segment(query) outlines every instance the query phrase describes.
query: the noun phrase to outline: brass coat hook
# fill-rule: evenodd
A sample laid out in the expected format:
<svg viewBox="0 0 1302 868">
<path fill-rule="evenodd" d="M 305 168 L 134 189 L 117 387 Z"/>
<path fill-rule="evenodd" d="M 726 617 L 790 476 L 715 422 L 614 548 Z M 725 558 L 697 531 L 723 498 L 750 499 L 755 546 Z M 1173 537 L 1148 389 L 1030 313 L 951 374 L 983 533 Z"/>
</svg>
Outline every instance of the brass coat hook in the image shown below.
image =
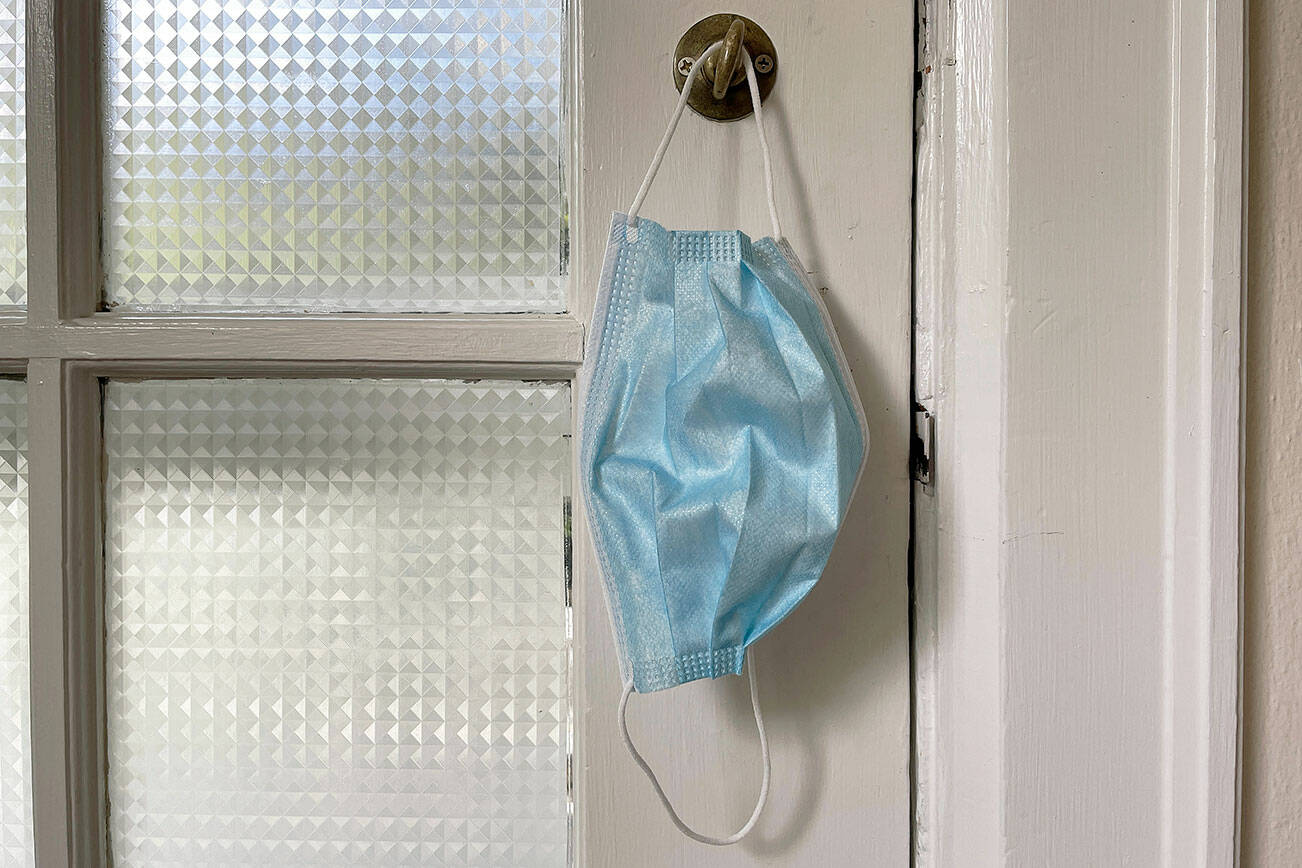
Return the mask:
<svg viewBox="0 0 1302 868">
<path fill-rule="evenodd" d="M 753 111 L 745 77 L 744 65 L 741 61 L 743 46 L 750 55 L 756 71 L 761 100 L 768 98 L 776 81 L 777 55 L 773 43 L 764 30 L 752 20 L 739 15 L 725 13 L 710 16 L 700 20 L 684 33 L 675 50 L 674 72 L 676 86 L 681 93 L 688 74 L 699 57 L 714 43 L 722 41 L 722 47 L 706 60 L 687 100 L 688 106 L 701 115 L 714 120 L 729 121 L 748 116 Z"/>
<path fill-rule="evenodd" d="M 701 73 L 712 83 L 712 94 L 715 100 L 723 99 L 729 87 L 734 83 L 733 79 L 738 76 L 744 78 L 745 72 L 741 63 L 742 43 L 745 32 L 745 20 L 741 18 L 734 18 L 724 38 L 721 50 L 706 60 Z"/>
</svg>

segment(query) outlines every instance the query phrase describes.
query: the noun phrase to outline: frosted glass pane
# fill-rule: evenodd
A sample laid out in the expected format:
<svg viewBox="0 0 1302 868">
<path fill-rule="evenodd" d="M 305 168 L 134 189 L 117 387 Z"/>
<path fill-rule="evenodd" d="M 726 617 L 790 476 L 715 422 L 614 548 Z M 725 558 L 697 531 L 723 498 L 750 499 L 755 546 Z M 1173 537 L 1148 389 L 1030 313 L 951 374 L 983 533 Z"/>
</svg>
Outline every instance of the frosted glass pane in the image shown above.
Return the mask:
<svg viewBox="0 0 1302 868">
<path fill-rule="evenodd" d="M 139 308 L 301 308 L 323 310 L 517 311 L 563 309 L 562 262 L 563 237 L 561 88 L 563 0 L 106 0 L 106 282 L 109 301 Z"/>
<path fill-rule="evenodd" d="M 10 380 L 0 380 L 0 864 L 7 866 L 34 866 L 32 833 L 28 600 L 28 570 L 26 444 L 26 384 Z"/>
<path fill-rule="evenodd" d="M 561 866 L 567 861 L 567 752 L 564 500 L 568 487 L 569 392 L 565 385 L 443 381 L 229 380 L 110 383 L 106 390 L 107 518 L 107 646 L 110 837 L 115 866 L 206 865 Z"/>
<path fill-rule="evenodd" d="M 26 304 L 27 292 L 25 90 L 25 3 L 20 0 L 0 0 L 0 307 Z"/>
</svg>

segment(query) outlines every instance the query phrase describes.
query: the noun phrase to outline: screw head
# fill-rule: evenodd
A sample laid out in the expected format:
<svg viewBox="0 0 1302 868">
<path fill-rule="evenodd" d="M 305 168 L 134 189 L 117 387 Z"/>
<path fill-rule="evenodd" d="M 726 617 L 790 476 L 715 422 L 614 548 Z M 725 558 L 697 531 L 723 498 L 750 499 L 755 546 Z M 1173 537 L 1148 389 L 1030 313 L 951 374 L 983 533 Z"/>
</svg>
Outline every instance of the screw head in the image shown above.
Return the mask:
<svg viewBox="0 0 1302 868">
<path fill-rule="evenodd" d="M 762 54 L 755 58 L 754 62 L 754 66 L 757 72 L 763 74 L 772 71 L 774 64 L 772 57 L 766 54 Z"/>
<path fill-rule="evenodd" d="M 678 59 L 676 66 L 678 73 L 686 77 L 690 72 L 694 64 L 694 58 L 686 56 Z"/>
</svg>

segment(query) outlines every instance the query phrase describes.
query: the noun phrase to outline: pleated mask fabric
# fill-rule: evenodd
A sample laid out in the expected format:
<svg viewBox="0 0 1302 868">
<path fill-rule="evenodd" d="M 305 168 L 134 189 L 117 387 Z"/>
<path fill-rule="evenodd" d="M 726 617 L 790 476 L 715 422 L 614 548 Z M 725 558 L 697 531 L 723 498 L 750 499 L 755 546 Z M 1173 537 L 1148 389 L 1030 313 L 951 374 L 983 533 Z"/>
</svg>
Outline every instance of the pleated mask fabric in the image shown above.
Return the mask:
<svg viewBox="0 0 1302 868">
<path fill-rule="evenodd" d="M 682 98 L 634 203 L 613 216 L 590 339 L 587 393 L 581 428 L 580 475 L 625 682 L 619 717 L 629 748 L 655 785 L 678 828 L 703 843 L 733 843 L 755 824 L 767 793 L 768 759 L 752 663 L 747 664 L 765 764 L 763 794 L 750 823 L 735 835 L 717 839 L 697 833 L 680 820 L 628 737 L 624 719 L 630 693 L 661 690 L 697 679 L 742 673 L 747 649 L 789 614 L 819 580 L 862 471 L 868 450 L 868 429 L 846 361 L 821 298 L 780 230 L 754 69 L 744 54 L 764 161 L 773 235 L 754 242 L 740 231 L 673 231 L 637 214 L 683 111 Z M 703 62 L 716 45 L 698 60 L 682 91 L 686 97 Z"/>
</svg>

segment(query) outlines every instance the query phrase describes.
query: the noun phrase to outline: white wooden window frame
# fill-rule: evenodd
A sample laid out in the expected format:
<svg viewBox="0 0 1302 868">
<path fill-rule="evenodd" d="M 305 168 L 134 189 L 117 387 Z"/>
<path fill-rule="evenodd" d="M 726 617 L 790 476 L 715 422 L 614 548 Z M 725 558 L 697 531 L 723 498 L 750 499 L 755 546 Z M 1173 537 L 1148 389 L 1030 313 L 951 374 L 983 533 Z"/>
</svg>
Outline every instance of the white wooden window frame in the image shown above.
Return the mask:
<svg viewBox="0 0 1302 868">
<path fill-rule="evenodd" d="M 1241 539 L 1240 376 L 1244 122 L 1244 0 L 1048 4 L 1005 0 L 920 0 L 915 395 L 932 419 L 931 483 L 914 487 L 915 864 L 923 866 L 1090 865 L 1230 866 L 1237 864 Z M 1115 412 L 1110 432 L 1097 422 Z M 1137 536 L 1127 523 L 1156 532 Z"/>
<path fill-rule="evenodd" d="M 0 374 L 26 376 L 29 450 L 31 733 L 34 838 L 38 868 L 108 866 L 105 721 L 101 380 L 110 378 L 239 377 L 490 377 L 573 381 L 583 358 L 583 327 L 576 314 L 450 315 L 122 314 L 101 310 L 100 236 L 102 141 L 99 101 L 101 3 L 82 0 L 26 0 L 28 252 L 27 310 L 0 310 Z M 577 284 L 570 287 L 569 309 L 587 309 Z M 567 191 L 572 217 L 578 205 L 571 189 Z"/>
</svg>

